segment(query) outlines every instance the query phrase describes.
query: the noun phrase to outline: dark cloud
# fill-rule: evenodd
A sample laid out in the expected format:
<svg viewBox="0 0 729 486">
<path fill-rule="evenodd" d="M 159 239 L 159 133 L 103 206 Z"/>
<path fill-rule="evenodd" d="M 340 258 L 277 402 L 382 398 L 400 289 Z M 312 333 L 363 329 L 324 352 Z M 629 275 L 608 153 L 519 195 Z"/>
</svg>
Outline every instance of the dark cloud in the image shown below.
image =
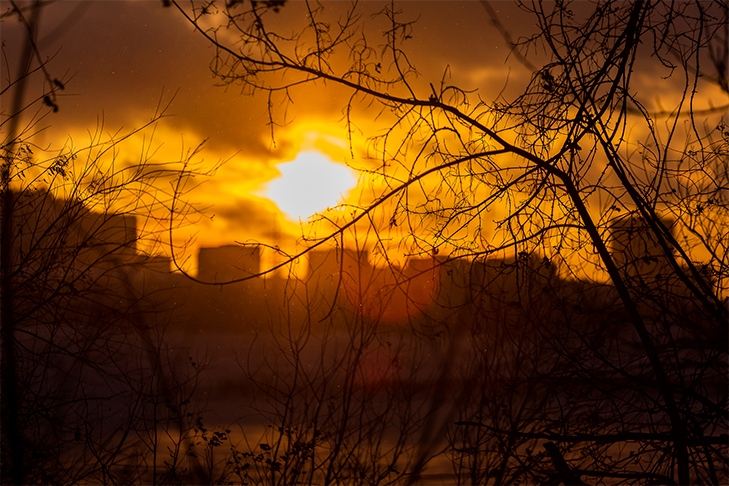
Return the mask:
<svg viewBox="0 0 729 486">
<path fill-rule="evenodd" d="M 97 1 L 93 2 L 58 2 L 45 8 L 41 19 L 40 46 L 43 55 L 53 58 L 48 67 L 55 76 L 71 78 L 60 104 L 61 110 L 52 122 L 56 125 L 92 125 L 101 111 L 111 125 L 128 125 L 151 117 L 160 99 L 168 100 L 177 92 L 171 111 L 175 116 L 165 122 L 171 127 L 182 132 L 189 131 L 211 138 L 211 144 L 257 154 L 268 149 L 265 139 L 268 134 L 265 97 L 253 97 L 242 94 L 237 86 L 216 87 L 209 66 L 215 52 L 175 9 L 163 7 L 160 1 Z M 399 6 L 404 20 L 418 20 L 413 29 L 413 39 L 404 45 L 427 83 L 438 78 L 449 64 L 453 77 L 467 79 L 469 70 L 493 62 L 495 53 L 500 63 L 505 56 L 494 50 L 505 46 L 489 23 L 485 11 L 477 2 L 407 2 Z M 325 116 L 331 120 L 341 117 L 342 99 L 329 86 L 315 89 L 307 87 L 303 96 L 296 100 L 292 116 Z M 300 6 L 293 4 L 283 9 L 277 22 L 292 27 L 304 21 Z M 3 22 L 3 39 L 13 44 L 20 30 L 14 19 Z M 346 1 L 325 4 L 335 18 L 349 5 Z M 376 12 L 385 4 L 369 1 L 361 7 L 366 15 Z M 368 20 L 368 24 L 379 28 L 381 21 Z M 501 8 L 513 9 L 506 2 Z"/>
</svg>

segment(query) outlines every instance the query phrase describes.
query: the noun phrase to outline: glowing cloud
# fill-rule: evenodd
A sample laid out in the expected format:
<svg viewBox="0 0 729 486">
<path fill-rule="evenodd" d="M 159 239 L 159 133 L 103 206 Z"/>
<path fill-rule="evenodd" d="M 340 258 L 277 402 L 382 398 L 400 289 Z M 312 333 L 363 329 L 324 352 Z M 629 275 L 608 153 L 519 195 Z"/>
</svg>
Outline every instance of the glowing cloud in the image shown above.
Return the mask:
<svg viewBox="0 0 729 486">
<path fill-rule="evenodd" d="M 283 176 L 272 181 L 265 193 L 266 197 L 274 201 L 282 211 L 289 217 L 296 220 L 305 219 L 314 214 L 335 206 L 342 201 L 346 193 L 356 185 L 357 180 L 351 169 L 344 165 L 333 161 L 327 156 L 317 151 L 305 151 L 298 154 L 295 160 L 276 165 Z"/>
</svg>

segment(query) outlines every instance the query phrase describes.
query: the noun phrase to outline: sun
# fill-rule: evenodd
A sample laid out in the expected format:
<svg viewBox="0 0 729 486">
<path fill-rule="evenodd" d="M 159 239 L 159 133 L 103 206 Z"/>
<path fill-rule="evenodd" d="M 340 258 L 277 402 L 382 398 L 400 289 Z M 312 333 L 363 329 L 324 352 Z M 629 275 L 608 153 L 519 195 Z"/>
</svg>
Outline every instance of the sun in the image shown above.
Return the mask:
<svg viewBox="0 0 729 486">
<path fill-rule="evenodd" d="M 342 202 L 348 191 L 355 187 L 357 182 L 354 171 L 345 165 L 334 161 L 326 155 L 317 150 L 300 152 L 293 161 L 277 164 L 278 169 L 282 175 L 269 183 L 265 196 L 275 202 L 285 215 L 294 220 L 305 220 L 313 214 L 322 212 Z"/>
</svg>

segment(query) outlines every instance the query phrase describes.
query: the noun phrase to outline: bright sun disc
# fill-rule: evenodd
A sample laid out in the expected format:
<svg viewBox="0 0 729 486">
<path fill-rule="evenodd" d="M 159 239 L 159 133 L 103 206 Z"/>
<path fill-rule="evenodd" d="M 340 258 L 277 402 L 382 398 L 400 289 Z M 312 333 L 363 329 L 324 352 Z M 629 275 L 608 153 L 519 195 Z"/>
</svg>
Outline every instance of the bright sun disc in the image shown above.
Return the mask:
<svg viewBox="0 0 729 486">
<path fill-rule="evenodd" d="M 265 196 L 274 201 L 287 216 L 296 220 L 300 219 L 304 220 L 317 212 L 321 212 L 342 202 L 343 196 L 356 185 L 357 180 L 351 169 L 344 165 L 335 162 L 325 155 L 316 151 L 300 152 L 294 161 L 276 164 L 282 176 L 272 181 L 269 186 Z"/>
</svg>

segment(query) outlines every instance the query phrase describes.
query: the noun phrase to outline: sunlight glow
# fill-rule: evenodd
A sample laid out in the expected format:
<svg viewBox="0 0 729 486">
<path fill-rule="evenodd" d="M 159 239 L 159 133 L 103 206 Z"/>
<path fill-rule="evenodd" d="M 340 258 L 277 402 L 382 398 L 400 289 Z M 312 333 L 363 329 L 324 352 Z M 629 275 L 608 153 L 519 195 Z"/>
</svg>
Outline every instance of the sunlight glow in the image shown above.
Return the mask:
<svg viewBox="0 0 729 486">
<path fill-rule="evenodd" d="M 305 220 L 317 212 L 321 212 L 342 202 L 347 192 L 356 185 L 357 180 L 352 170 L 343 164 L 334 162 L 331 158 L 318 151 L 305 151 L 298 154 L 295 160 L 276 165 L 282 175 L 270 183 L 265 196 L 275 202 L 281 211 L 294 220 L 300 219 Z"/>
</svg>

